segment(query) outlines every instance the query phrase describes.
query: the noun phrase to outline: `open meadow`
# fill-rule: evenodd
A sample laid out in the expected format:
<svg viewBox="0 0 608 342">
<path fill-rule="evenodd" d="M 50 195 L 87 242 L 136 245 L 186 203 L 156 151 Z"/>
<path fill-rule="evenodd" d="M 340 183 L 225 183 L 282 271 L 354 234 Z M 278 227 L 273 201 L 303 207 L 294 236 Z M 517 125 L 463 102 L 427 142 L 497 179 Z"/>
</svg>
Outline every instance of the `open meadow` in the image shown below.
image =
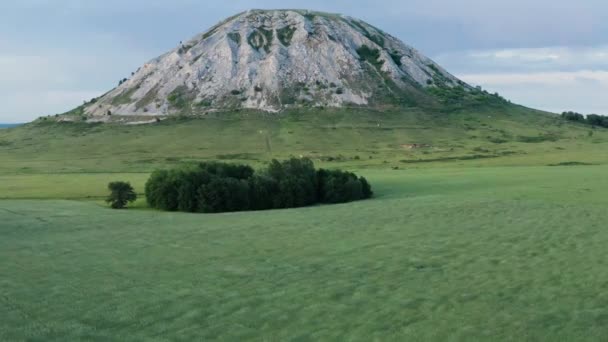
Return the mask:
<svg viewBox="0 0 608 342">
<path fill-rule="evenodd" d="M 69 190 L 56 195 L 81 199 L 77 201 L 55 199 L 35 200 L 7 199 L 0 201 L 0 277 L 1 307 L 0 340 L 261 340 L 599 340 L 608 333 L 608 275 L 604 253 L 608 238 L 605 221 L 608 185 L 605 166 L 564 166 L 556 167 L 499 167 L 361 171 L 375 185 L 376 199 L 349 204 L 276 211 L 210 215 L 167 213 L 137 209 L 113 212 L 98 200 L 84 200 L 77 192 L 89 193 L 87 183 L 101 186 L 113 177 L 132 181 L 140 193 L 145 176 L 140 174 L 82 175 L 59 181 Z M 29 197 L 26 189 L 14 189 L 5 197 Z"/>
<path fill-rule="evenodd" d="M 604 255 L 608 239 L 605 218 L 608 197 L 607 132 L 536 116 L 534 126 L 513 119 L 518 113 L 509 113 L 509 120 L 493 125 L 489 119 L 454 117 L 427 133 L 425 120 L 392 121 L 389 115 L 372 123 L 365 117 L 337 115 L 331 123 L 287 117 L 284 122 L 252 120 L 236 127 L 229 121 L 184 120 L 147 126 L 126 126 L 42 123 L 0 132 L 0 341 L 118 340 L 122 341 L 219 340 L 315 341 L 320 340 L 427 340 L 598 341 L 608 335 L 608 269 Z M 215 160 L 246 162 L 258 167 L 271 158 L 291 155 L 312 156 L 317 166 L 347 169 L 369 178 L 376 197 L 356 203 L 285 210 L 208 215 L 158 212 L 147 208 L 142 192 L 150 171 L 190 161 Z M 128 210 L 111 210 L 103 201 L 108 181 L 130 181 L 141 198 Z M 332 134 L 319 134 L 321 126 Z"/>
</svg>

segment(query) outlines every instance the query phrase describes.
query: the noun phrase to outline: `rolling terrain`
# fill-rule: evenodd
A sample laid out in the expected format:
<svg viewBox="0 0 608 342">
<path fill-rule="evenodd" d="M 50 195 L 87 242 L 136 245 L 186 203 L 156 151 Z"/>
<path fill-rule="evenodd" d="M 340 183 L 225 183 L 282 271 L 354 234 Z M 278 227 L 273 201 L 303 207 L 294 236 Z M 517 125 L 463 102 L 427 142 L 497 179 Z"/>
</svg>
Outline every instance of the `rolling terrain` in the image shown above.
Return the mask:
<svg viewBox="0 0 608 342">
<path fill-rule="evenodd" d="M 145 65 L 116 88 L 63 115 L 44 117 L 22 126 L 0 130 L 0 341 L 122 340 L 280 340 L 431 340 L 598 341 L 608 334 L 608 277 L 603 256 L 608 237 L 604 220 L 608 188 L 608 130 L 564 120 L 556 115 L 523 107 L 463 83 L 410 46 L 364 22 L 344 16 L 308 11 L 248 11 L 226 20 Z M 151 171 L 206 160 L 246 163 L 259 169 L 274 158 L 283 159 L 291 156 L 311 158 L 318 167 L 353 170 L 371 181 L 375 198 L 349 204 L 269 211 L 209 215 L 159 212 L 148 208 L 143 197 L 144 185 Z M 130 181 L 141 198 L 127 210 L 110 210 L 104 202 L 109 181 Z"/>
<path fill-rule="evenodd" d="M 606 166 L 562 166 L 558 167 L 500 167 L 362 171 L 375 187 L 376 199 L 356 203 L 289 210 L 212 215 L 198 215 L 140 210 L 113 211 L 96 201 L 34 200 L 0 200 L 0 288 L 1 340 L 191 340 L 474 340 L 597 341 L 607 334 L 607 271 L 602 257 L 608 237 L 603 219 L 607 200 Z M 104 185 L 81 177 L 80 192 L 92 193 Z M 112 177 L 133 181 L 140 192 L 145 177 L 134 174 L 116 174 Z"/>
<path fill-rule="evenodd" d="M 603 219 L 608 192 L 605 130 L 569 123 L 543 112 L 530 118 L 528 109 L 512 107 L 498 116 L 465 112 L 433 117 L 417 112 L 307 111 L 285 116 L 237 112 L 221 118 L 176 118 L 149 125 L 134 125 L 43 122 L 0 131 L 0 286 L 2 298 L 0 340 L 140 340 L 144 339 L 275 340 L 556 340 L 595 341 L 606 335 L 606 276 L 602 256 L 606 238 Z M 211 215 L 161 213 L 148 209 L 142 198 L 126 211 L 112 211 L 103 201 L 108 181 L 130 181 L 141 196 L 150 170 L 201 160 L 235 161 L 261 166 L 271 158 L 292 155 L 311 156 L 318 166 L 349 169 L 370 179 L 376 198 L 358 203 L 287 210 Z"/>
<path fill-rule="evenodd" d="M 235 161 L 259 165 L 272 159 L 293 156 L 308 156 L 318 164 L 329 167 L 364 168 L 414 168 L 447 165 L 480 166 L 489 165 L 545 165 L 573 162 L 596 164 L 606 162 L 605 150 L 608 142 L 608 135 L 605 129 L 566 122 L 552 114 L 537 112 L 521 107 L 512 106 L 496 109 L 433 115 L 427 112 L 412 110 L 375 111 L 367 109 L 351 110 L 346 109 L 322 110 L 308 109 L 279 115 L 259 112 L 244 112 L 224 113 L 217 117 L 198 118 L 180 117 L 148 125 L 138 125 L 38 122 L 13 129 L 0 131 L 0 172 L 29 174 L 44 173 L 115 172 L 149 172 L 159 167 L 200 160 L 216 160 Z"/>
</svg>

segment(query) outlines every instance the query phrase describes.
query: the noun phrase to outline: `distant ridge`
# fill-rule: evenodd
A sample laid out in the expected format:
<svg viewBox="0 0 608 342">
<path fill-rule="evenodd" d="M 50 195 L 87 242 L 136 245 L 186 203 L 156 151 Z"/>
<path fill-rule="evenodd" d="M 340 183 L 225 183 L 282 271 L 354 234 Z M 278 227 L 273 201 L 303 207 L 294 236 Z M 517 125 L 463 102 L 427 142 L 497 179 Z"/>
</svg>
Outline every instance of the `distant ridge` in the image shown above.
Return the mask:
<svg viewBox="0 0 608 342">
<path fill-rule="evenodd" d="M 6 124 L 0 123 L 0 129 L 16 127 L 22 125 L 22 123 Z"/>
</svg>

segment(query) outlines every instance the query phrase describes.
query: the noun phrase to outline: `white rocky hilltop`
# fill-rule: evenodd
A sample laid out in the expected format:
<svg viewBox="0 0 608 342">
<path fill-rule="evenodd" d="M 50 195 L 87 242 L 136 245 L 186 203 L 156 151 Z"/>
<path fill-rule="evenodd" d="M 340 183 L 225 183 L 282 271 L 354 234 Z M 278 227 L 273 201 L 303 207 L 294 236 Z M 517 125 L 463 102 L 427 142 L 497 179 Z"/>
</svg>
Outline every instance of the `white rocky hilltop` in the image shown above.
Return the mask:
<svg viewBox="0 0 608 342">
<path fill-rule="evenodd" d="M 429 87 L 442 87 L 467 86 L 431 60 L 398 39 L 360 20 L 341 15 L 299 10 L 250 10 L 227 19 L 207 31 L 179 44 L 175 49 L 145 64 L 116 88 L 85 106 L 84 113 L 91 118 L 112 115 L 165 115 L 177 113 L 196 113 L 235 108 L 247 108 L 271 111 L 297 106 L 371 106 L 388 101 L 416 101 L 425 97 Z"/>
</svg>

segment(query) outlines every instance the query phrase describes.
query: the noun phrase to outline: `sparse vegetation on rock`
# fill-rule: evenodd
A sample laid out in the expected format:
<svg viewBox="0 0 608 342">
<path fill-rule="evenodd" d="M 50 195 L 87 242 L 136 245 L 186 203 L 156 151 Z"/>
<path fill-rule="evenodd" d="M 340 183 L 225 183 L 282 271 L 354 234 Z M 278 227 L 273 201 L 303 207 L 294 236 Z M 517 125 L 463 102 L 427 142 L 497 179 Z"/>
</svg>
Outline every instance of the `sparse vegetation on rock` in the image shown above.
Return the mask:
<svg viewBox="0 0 608 342">
<path fill-rule="evenodd" d="M 241 37 L 240 33 L 236 32 L 231 32 L 233 33 L 228 33 L 228 37 L 239 46 L 240 46 L 241 42 Z"/>
<path fill-rule="evenodd" d="M 278 38 L 283 45 L 286 46 L 290 46 L 293 36 L 296 31 L 296 28 L 292 26 L 285 26 L 285 27 L 278 29 L 277 30 L 277 34 Z"/>
<path fill-rule="evenodd" d="M 95 105 L 88 103 L 83 107 L 88 117 L 103 116 L 107 109 L 122 116 L 134 115 L 197 115 L 196 99 L 207 99 L 212 104 L 209 109 L 217 112 L 244 108 L 275 112 L 294 107 L 341 107 L 364 106 L 376 108 L 388 106 L 410 106 L 437 103 L 427 89 L 431 86 L 425 82 L 430 78 L 436 78 L 443 84 L 468 86 L 437 66 L 429 59 L 385 32 L 361 21 L 333 14 L 300 10 L 251 10 L 227 19 L 203 33 L 180 43 L 174 50 L 150 61 L 133 73 L 130 80 L 122 79 L 119 87 L 100 97 Z M 233 89 L 247 90 L 263 85 L 265 91 L 244 92 L 235 97 L 232 93 Z M 342 96 L 334 96 L 337 92 L 327 89 L 343 87 Z M 177 84 L 188 89 L 176 89 Z M 315 85 L 316 79 L 322 82 Z"/>
<path fill-rule="evenodd" d="M 366 61 L 378 69 L 381 68 L 384 63 L 380 58 L 381 54 L 379 49 L 371 48 L 367 45 L 363 45 L 357 49 L 357 52 L 360 57 L 360 61 Z"/>
</svg>

